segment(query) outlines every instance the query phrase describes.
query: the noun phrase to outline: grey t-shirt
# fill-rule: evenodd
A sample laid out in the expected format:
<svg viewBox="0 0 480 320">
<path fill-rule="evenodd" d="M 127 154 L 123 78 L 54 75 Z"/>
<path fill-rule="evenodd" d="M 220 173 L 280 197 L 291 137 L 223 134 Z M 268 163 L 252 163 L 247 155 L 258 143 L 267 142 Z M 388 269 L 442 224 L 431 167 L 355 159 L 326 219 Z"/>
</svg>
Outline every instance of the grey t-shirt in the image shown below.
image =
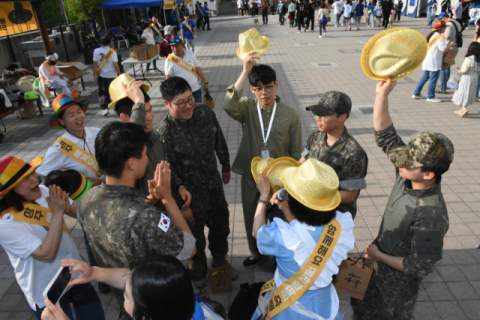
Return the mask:
<svg viewBox="0 0 480 320">
<path fill-rule="evenodd" d="M 462 17 L 463 5 L 459 2 L 454 6 L 454 10 L 456 13 L 456 19 L 461 19 Z"/>
<path fill-rule="evenodd" d="M 454 26 L 453 25 L 454 23 L 457 28 L 458 31 L 461 31 L 461 27 L 459 23 L 456 21 L 452 19 L 447 23 L 447 29 L 446 27 L 445 35 L 449 36 L 449 38 L 447 41 L 447 46 L 448 46 L 453 43 L 457 43 L 456 35 L 456 31 Z M 451 50 L 457 51 L 459 50 L 458 46 L 454 46 L 456 47 L 452 47 Z"/>
</svg>

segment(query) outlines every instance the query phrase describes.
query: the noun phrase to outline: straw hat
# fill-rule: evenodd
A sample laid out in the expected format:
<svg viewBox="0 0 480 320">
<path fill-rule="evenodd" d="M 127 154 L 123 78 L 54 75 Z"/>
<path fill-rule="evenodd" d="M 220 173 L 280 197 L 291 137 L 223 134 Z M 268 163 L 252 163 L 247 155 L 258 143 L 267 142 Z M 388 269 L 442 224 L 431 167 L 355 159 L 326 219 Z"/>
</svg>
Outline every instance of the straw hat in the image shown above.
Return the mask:
<svg viewBox="0 0 480 320">
<path fill-rule="evenodd" d="M 341 200 L 340 194 L 338 190 L 339 186 L 339 180 L 337 175 L 333 168 L 326 164 L 316 159 L 309 159 L 298 168 L 288 168 L 283 171 L 282 176 L 282 181 L 285 188 L 291 196 L 304 205 L 309 208 L 318 211 L 329 211 L 334 209 L 340 204 Z"/>
<path fill-rule="evenodd" d="M 54 113 L 50 119 L 49 125 L 53 128 L 59 130 L 65 128 L 58 122 L 58 115 L 63 111 L 69 107 L 76 104 L 81 108 L 84 113 L 88 109 L 89 101 L 85 99 L 76 100 L 69 96 L 65 94 L 61 94 L 56 97 L 52 103 Z"/>
<path fill-rule="evenodd" d="M 22 93 L 25 93 L 33 90 L 33 81 L 35 81 L 36 77 L 32 76 L 29 75 L 18 80 L 16 84 L 17 85 L 17 89 Z"/>
<path fill-rule="evenodd" d="M 45 158 L 41 157 L 37 158 L 28 163 L 18 158 L 11 156 L 7 156 L 0 160 L 0 201 L 8 193 L 18 185 L 22 182 L 42 164 Z"/>
<path fill-rule="evenodd" d="M 127 96 L 123 90 L 121 83 L 127 85 L 133 78 L 129 75 L 125 73 L 123 73 L 112 81 L 109 87 L 109 91 L 110 97 L 113 102 L 108 105 L 108 108 L 111 109 L 115 110 L 115 104 L 120 100 L 124 98 L 127 98 Z M 145 84 L 140 87 L 143 89 L 146 94 L 149 91 L 150 87 L 149 85 Z"/>
<path fill-rule="evenodd" d="M 237 55 L 242 61 L 246 54 L 252 51 L 256 51 L 257 52 L 255 56 L 259 56 L 266 51 L 270 44 L 270 39 L 265 36 L 261 36 L 256 27 L 246 31 L 240 34 L 239 35 L 239 47 L 237 50 Z"/>
<path fill-rule="evenodd" d="M 284 187 L 282 181 L 282 172 L 287 168 L 295 167 L 299 167 L 301 165 L 295 159 L 288 157 L 279 157 L 272 161 L 265 167 L 264 172 L 271 186 L 271 195 Z"/>
<path fill-rule="evenodd" d="M 260 157 L 256 157 L 252 159 L 251 166 L 251 172 L 256 183 L 258 180 L 259 175 L 263 173 L 264 170 L 269 163 L 274 160 L 273 158 L 269 158 L 263 159 Z"/>
<path fill-rule="evenodd" d="M 425 58 L 427 53 L 427 43 L 425 37 L 416 30 L 405 28 L 392 28 L 384 31 L 371 38 L 365 46 L 362 53 L 361 62 L 363 70 L 370 79 L 377 80 L 381 80 L 386 81 L 390 76 L 395 81 L 407 76 L 420 66 Z"/>
</svg>

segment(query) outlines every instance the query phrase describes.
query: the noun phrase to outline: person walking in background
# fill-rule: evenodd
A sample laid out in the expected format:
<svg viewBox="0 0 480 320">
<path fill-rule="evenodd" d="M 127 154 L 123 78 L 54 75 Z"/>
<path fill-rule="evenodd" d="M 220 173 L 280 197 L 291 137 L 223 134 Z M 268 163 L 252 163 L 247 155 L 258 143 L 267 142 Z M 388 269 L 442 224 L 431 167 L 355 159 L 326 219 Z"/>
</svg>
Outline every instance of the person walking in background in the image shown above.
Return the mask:
<svg viewBox="0 0 480 320">
<path fill-rule="evenodd" d="M 462 21 L 463 5 L 464 0 L 459 0 L 452 8 L 454 19 L 461 25 L 462 25 Z"/>
<path fill-rule="evenodd" d="M 237 0 L 238 16 L 243 16 L 243 1 L 241 0 Z"/>
<path fill-rule="evenodd" d="M 339 0 L 335 0 L 335 1 L 332 5 L 334 10 L 335 18 L 335 27 L 338 27 L 340 24 L 340 20 L 342 13 L 342 11 L 344 6 L 344 2 Z"/>
<path fill-rule="evenodd" d="M 458 87 L 453 96 L 452 100 L 456 105 L 461 106 L 461 109 L 454 111 L 454 112 L 462 117 L 464 117 L 468 112 L 467 106 L 474 104 L 476 99 L 478 82 L 478 71 L 480 71 L 480 43 L 476 42 L 472 42 L 469 46 L 463 63 L 461 69 L 456 73 L 462 75 Z"/>
<path fill-rule="evenodd" d="M 243 12 L 244 10 L 243 14 L 248 16 L 249 14 L 249 2 L 247 0 L 243 0 Z"/>
<path fill-rule="evenodd" d="M 268 0 L 263 0 L 262 4 L 261 2 L 262 16 L 263 25 L 268 24 Z"/>
<path fill-rule="evenodd" d="M 402 0 L 399 0 L 396 6 L 395 7 L 396 13 L 395 20 L 396 20 L 400 21 L 401 13 L 403 8 L 403 4 L 404 5 Z"/>
<path fill-rule="evenodd" d="M 141 36 L 142 39 L 145 40 L 146 43 L 151 45 L 155 45 L 156 43 L 155 39 L 153 38 L 153 34 L 151 29 L 151 25 L 154 23 L 148 23 L 144 25 L 143 30 L 144 30 Z M 158 70 L 156 66 L 156 59 L 152 60 L 153 68 L 150 73 L 154 73 L 155 69 L 157 69 Z M 147 63 L 146 67 L 146 71 L 149 71 L 151 63 Z"/>
<path fill-rule="evenodd" d="M 393 9 L 392 8 L 389 20 L 389 28 L 392 28 L 393 24 L 394 19 L 395 20 L 396 11 L 397 10 Z"/>
<path fill-rule="evenodd" d="M 290 27 L 296 27 L 295 22 L 296 5 L 293 0 L 289 5 L 288 8 L 289 17 L 290 21 Z"/>
<path fill-rule="evenodd" d="M 377 4 L 374 9 L 375 20 L 376 26 L 380 27 L 381 25 L 382 12 L 382 8 L 381 1 L 378 1 Z"/>
<path fill-rule="evenodd" d="M 204 16 L 204 24 L 202 29 L 205 30 L 205 26 L 207 26 L 207 30 L 211 30 L 210 27 L 209 18 L 210 12 L 213 12 L 213 10 L 210 10 L 207 2 L 204 2 L 204 8 L 203 6 Z"/>
<path fill-rule="evenodd" d="M 304 2 L 304 0 L 297 0 L 299 1 L 297 5 L 296 15 L 297 21 L 298 30 L 301 32 L 302 27 L 305 27 L 305 22 L 304 20 L 306 16 L 306 5 Z M 306 28 L 305 31 L 306 33 Z"/>
<path fill-rule="evenodd" d="M 310 0 L 308 4 L 307 3 L 306 13 L 307 19 L 306 17 L 305 33 L 309 28 L 310 23 L 311 25 L 311 31 L 314 31 L 314 23 L 315 5 L 315 0 Z"/>
<path fill-rule="evenodd" d="M 270 0 L 270 2 L 271 14 L 274 15 L 275 9 L 275 0 Z"/>
<path fill-rule="evenodd" d="M 434 21 L 436 17 L 437 6 L 437 2 L 436 0 L 432 0 L 428 3 L 427 24 L 427 28 L 431 28 Z"/>
<path fill-rule="evenodd" d="M 327 37 L 326 29 L 326 25 L 328 21 L 328 15 L 329 17 L 328 9 L 326 9 L 326 6 L 324 2 L 323 2 L 320 4 L 320 8 L 317 17 L 317 23 L 319 23 L 319 38 L 322 38 L 322 28 L 324 33 L 323 36 L 323 37 Z"/>
<path fill-rule="evenodd" d="M 181 38 L 183 42 L 184 40 L 187 49 L 192 51 L 193 53 L 195 48 L 194 42 L 194 39 L 198 39 L 197 33 L 197 29 L 195 28 L 195 24 L 191 21 L 189 19 L 189 15 L 185 12 L 184 17 L 185 21 L 182 22 L 181 27 Z"/>
<path fill-rule="evenodd" d="M 369 27 L 374 27 L 374 16 L 375 18 L 374 11 L 375 5 L 374 0 L 370 0 L 370 1 L 367 6 L 367 11 L 366 26 Z"/>
<path fill-rule="evenodd" d="M 280 25 L 284 25 L 285 19 L 285 13 L 287 12 L 287 8 L 285 3 L 280 0 L 279 0 L 278 7 L 277 6 L 277 11 L 279 14 L 279 21 Z"/>
<path fill-rule="evenodd" d="M 387 29 L 388 27 L 389 22 L 391 14 L 391 12 L 393 8 L 393 4 L 391 0 L 386 0 L 382 1 L 382 9 L 383 21 L 382 25 L 384 29 Z"/>
<path fill-rule="evenodd" d="M 361 19 L 364 14 L 364 7 L 363 0 L 359 0 L 355 8 L 355 20 L 357 32 L 360 28 Z"/>
<path fill-rule="evenodd" d="M 464 42 L 460 39 L 457 39 L 457 31 L 461 38 L 461 33 L 459 32 L 461 29 L 461 25 L 455 20 L 451 18 L 446 13 L 442 13 L 438 15 L 439 22 L 441 20 L 445 22 L 446 26 L 445 32 L 443 36 L 447 42 L 447 46 L 453 43 L 454 45 L 451 50 L 456 51 L 460 50 L 457 45 L 460 41 Z M 442 68 L 440 72 L 440 88 L 435 92 L 444 94 L 447 93 L 447 83 L 450 76 L 451 66 L 447 66 Z"/>
<path fill-rule="evenodd" d="M 461 22 L 462 28 L 462 33 L 465 28 L 469 29 L 468 28 L 470 16 L 469 14 L 471 3 L 472 2 L 467 2 L 465 1 L 461 4 L 463 5 L 462 16 L 462 24 Z"/>
<path fill-rule="evenodd" d="M 343 15 L 345 23 L 345 30 L 346 32 L 348 28 L 349 30 L 350 32 L 351 30 L 351 26 L 348 25 L 350 20 L 351 14 L 353 9 L 350 0 L 347 0 L 344 10 Z"/>
<path fill-rule="evenodd" d="M 256 4 L 255 0 L 250 0 L 249 3 L 250 9 L 250 13 L 253 19 L 255 16 L 256 12 L 255 7 L 256 9 Z"/>
</svg>

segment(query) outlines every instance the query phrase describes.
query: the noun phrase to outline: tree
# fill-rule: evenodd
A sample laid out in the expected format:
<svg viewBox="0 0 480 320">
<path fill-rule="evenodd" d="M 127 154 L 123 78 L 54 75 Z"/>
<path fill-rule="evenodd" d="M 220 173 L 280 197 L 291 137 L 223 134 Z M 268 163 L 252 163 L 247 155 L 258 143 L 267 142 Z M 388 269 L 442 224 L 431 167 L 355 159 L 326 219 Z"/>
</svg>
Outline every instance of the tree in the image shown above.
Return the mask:
<svg viewBox="0 0 480 320">
<path fill-rule="evenodd" d="M 45 21 L 49 21 L 50 22 L 52 26 L 54 26 L 65 23 L 64 20 L 59 3 L 59 0 L 46 0 L 41 5 L 45 20 Z M 48 26 L 48 22 L 47 23 Z"/>
</svg>

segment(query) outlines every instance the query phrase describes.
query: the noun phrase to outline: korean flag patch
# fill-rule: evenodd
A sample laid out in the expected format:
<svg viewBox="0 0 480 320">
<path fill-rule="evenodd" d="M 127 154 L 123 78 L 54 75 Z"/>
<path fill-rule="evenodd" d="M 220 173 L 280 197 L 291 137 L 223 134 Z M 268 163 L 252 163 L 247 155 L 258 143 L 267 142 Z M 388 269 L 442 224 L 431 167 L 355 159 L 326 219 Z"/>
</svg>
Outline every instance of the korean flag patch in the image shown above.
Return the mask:
<svg viewBox="0 0 480 320">
<path fill-rule="evenodd" d="M 159 223 L 158 222 L 158 227 L 166 233 L 168 230 L 170 226 L 170 218 L 163 213 L 161 213 L 161 217 Z"/>
</svg>

